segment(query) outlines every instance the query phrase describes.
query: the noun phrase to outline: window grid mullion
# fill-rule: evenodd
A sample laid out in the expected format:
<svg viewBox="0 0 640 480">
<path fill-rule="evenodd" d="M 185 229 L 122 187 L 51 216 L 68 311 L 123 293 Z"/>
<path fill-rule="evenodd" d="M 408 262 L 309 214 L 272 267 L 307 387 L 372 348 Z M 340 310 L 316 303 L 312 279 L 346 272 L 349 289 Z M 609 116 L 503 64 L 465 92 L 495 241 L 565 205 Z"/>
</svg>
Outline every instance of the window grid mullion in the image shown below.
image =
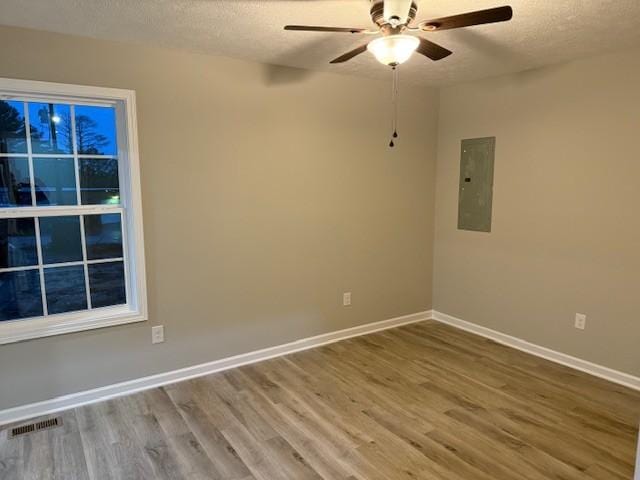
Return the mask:
<svg viewBox="0 0 640 480">
<path fill-rule="evenodd" d="M 28 104 L 26 101 L 23 105 L 24 112 L 25 130 L 27 149 L 28 166 L 29 172 L 30 182 L 31 204 L 33 207 L 37 206 L 36 200 L 35 183 L 35 178 L 33 158 L 32 151 L 31 139 L 30 120 Z"/>
<path fill-rule="evenodd" d="M 125 289 L 126 301 L 128 305 L 131 301 L 131 287 L 129 275 L 128 250 L 128 238 L 126 228 L 126 221 L 125 214 L 123 211 L 120 215 L 121 237 L 122 238 L 123 256 L 122 260 L 125 273 Z"/>
<path fill-rule="evenodd" d="M 77 205 L 81 205 L 80 181 L 79 160 L 78 160 L 76 124 L 75 117 L 75 105 L 70 105 L 71 124 L 72 142 L 74 165 L 74 169 L 76 192 L 76 199 Z"/>
<path fill-rule="evenodd" d="M 90 292 L 89 279 L 88 271 L 87 256 L 86 239 L 84 221 L 85 216 L 80 214 L 80 223 L 81 241 L 83 260 L 83 269 L 84 273 L 85 287 L 87 303 L 87 309 L 91 311 L 92 307 Z"/>
<path fill-rule="evenodd" d="M 35 264 L 33 265 L 14 267 L 0 268 L 0 273 L 16 272 L 18 271 L 35 270 L 39 268 L 39 265 Z M 50 264 L 44 264 L 42 268 L 54 268 L 59 267 L 80 266 L 86 263 L 83 260 L 79 261 L 65 262 Z M 114 257 L 110 258 L 91 260 L 87 260 L 86 264 L 89 265 L 124 261 L 124 257 Z"/>
<path fill-rule="evenodd" d="M 0 273 L 6 273 L 24 271 L 30 270 L 34 270 L 38 269 L 38 265 L 28 265 L 30 266 L 9 267 L 0 269 Z"/>
<path fill-rule="evenodd" d="M 114 155 L 83 154 L 77 154 L 77 158 L 89 158 L 99 160 L 108 160 L 117 159 L 118 157 Z M 39 153 L 34 156 L 41 158 L 72 158 L 75 156 L 72 154 L 55 154 Z M 23 158 L 28 157 L 28 153 L 0 153 L 0 157 L 19 157 Z"/>
<path fill-rule="evenodd" d="M 34 168 L 33 153 L 31 138 L 29 106 L 26 100 L 23 105 L 24 111 L 25 131 L 27 147 L 28 163 L 32 204 L 33 208 L 37 206 Z M 34 226 L 35 232 L 39 274 L 41 295 L 42 309 L 44 317 L 48 316 L 48 309 L 46 295 L 46 289 L 43 262 L 42 245 L 40 235 L 39 217 L 34 217 Z"/>
<path fill-rule="evenodd" d="M 86 264 L 91 265 L 116 262 L 122 262 L 124 259 L 124 257 L 113 257 L 115 258 L 110 258 L 91 260 L 87 260 Z"/>
<path fill-rule="evenodd" d="M 80 176 L 78 153 L 77 137 L 75 111 L 75 105 L 71 104 L 70 107 L 73 155 L 77 205 L 81 205 Z M 83 261 L 83 269 L 87 307 L 88 311 L 92 309 L 87 260 L 87 253 L 86 240 L 85 225 L 84 221 L 85 215 L 80 215 L 80 224 L 81 242 Z"/>
<path fill-rule="evenodd" d="M 43 312 L 43 316 L 48 316 L 48 309 L 46 297 L 46 289 L 44 271 L 44 266 L 41 239 L 40 234 L 40 230 L 39 219 L 37 216 L 34 220 L 37 251 L 38 263 L 39 274 L 40 278 L 41 290 Z"/>
</svg>

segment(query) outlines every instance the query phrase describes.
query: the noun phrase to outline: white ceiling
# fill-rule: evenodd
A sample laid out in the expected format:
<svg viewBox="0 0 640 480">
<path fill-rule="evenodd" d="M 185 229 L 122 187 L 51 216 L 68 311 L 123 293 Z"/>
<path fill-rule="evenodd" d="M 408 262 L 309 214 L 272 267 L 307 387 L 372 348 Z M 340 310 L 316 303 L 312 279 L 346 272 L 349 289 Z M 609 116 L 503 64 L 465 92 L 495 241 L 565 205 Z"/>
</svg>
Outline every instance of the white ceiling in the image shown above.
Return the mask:
<svg viewBox="0 0 640 480">
<path fill-rule="evenodd" d="M 281 65 L 388 79 L 388 72 L 368 52 L 343 65 L 329 65 L 328 61 L 373 37 L 348 34 L 286 32 L 281 29 L 286 24 L 299 24 L 362 27 L 370 27 L 369 0 L 0 0 L 0 23 L 10 25 L 114 40 L 129 41 L 221 55 Z M 416 54 L 403 68 L 402 77 L 416 84 L 442 85 L 527 69 L 609 51 L 640 45 L 640 0 L 418 0 L 418 19 L 426 19 L 509 4 L 515 9 L 512 22 L 423 34 L 428 38 L 452 50 L 455 54 L 436 63 Z"/>
</svg>

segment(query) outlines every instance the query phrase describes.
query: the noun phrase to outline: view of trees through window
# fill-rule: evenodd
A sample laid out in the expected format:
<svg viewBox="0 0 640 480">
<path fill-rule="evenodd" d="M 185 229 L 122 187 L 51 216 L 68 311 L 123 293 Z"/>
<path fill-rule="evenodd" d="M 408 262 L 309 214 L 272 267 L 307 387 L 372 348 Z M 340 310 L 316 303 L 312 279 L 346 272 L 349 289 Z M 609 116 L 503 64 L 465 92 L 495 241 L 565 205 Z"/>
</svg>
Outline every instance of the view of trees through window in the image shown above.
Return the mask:
<svg viewBox="0 0 640 480">
<path fill-rule="evenodd" d="M 126 304 L 125 262 L 123 244 L 123 211 L 121 206 L 115 107 L 106 106 L 2 100 L 0 104 L 0 220 L 0 321 L 35 317 Z M 46 209 L 53 206 L 62 207 L 54 216 Z M 91 206 L 101 206 L 100 213 L 91 210 Z M 26 207 L 32 207 L 28 214 L 24 214 Z"/>
<path fill-rule="evenodd" d="M 117 150 L 114 108 L 87 106 L 8 101 L 0 101 L 0 164 L 0 207 L 33 205 L 53 205 L 88 204 L 112 203 L 119 198 Z M 26 161 L 20 161 L 28 156 L 27 134 L 30 140 L 34 167 L 34 200 L 31 194 L 30 172 Z M 78 156 L 78 170 L 80 198 L 73 200 L 76 180 L 71 166 L 74 154 Z M 58 161 L 46 161 L 37 154 L 50 158 L 53 154 Z M 29 119 L 27 128 L 26 115 Z M 74 153 L 74 137 L 76 148 Z"/>
</svg>

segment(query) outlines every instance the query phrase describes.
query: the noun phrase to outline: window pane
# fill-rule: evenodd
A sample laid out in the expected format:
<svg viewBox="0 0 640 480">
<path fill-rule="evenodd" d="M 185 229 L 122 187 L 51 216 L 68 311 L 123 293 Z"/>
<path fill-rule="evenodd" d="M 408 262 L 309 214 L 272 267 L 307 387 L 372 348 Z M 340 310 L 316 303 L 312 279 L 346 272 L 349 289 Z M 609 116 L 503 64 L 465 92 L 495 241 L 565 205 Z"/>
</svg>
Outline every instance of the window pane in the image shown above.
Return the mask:
<svg viewBox="0 0 640 480">
<path fill-rule="evenodd" d="M 36 199 L 37 205 L 77 205 L 77 200 L 75 174 L 74 158 L 34 158 L 34 176 L 36 191 Z"/>
<path fill-rule="evenodd" d="M 75 106 L 76 137 L 77 147 L 79 154 L 101 155 L 116 155 L 117 150 L 116 135 L 115 108 L 111 107 L 83 106 Z"/>
<path fill-rule="evenodd" d="M 28 159 L 20 157 L 4 157 L 0 159 L 0 207 L 5 207 L 28 206 L 32 205 Z"/>
<path fill-rule="evenodd" d="M 80 180 L 81 198 L 82 204 L 120 204 L 119 190 L 118 167 L 117 159 L 80 159 Z"/>
<path fill-rule="evenodd" d="M 43 316 L 39 271 L 36 269 L 21 271 L 0 273 L 0 321 L 39 316 Z"/>
<path fill-rule="evenodd" d="M 43 153 L 53 154 L 55 153 L 72 154 L 72 129 L 70 109 L 69 105 L 64 105 L 48 103 L 28 103 L 31 134 L 32 150 L 34 154 Z"/>
<path fill-rule="evenodd" d="M 123 257 L 121 219 L 120 214 L 105 214 L 101 215 L 88 215 L 84 217 L 87 258 L 90 260 L 114 258 L 119 258 Z"/>
<path fill-rule="evenodd" d="M 24 106 L 23 102 L 7 101 L 0 101 L 0 153 L 27 153 L 26 135 L 26 131 L 24 119 Z"/>
<path fill-rule="evenodd" d="M 57 217 L 41 217 L 39 218 L 43 263 L 48 264 L 78 261 L 83 260 L 81 243 L 80 224 L 79 216 L 61 216 Z"/>
<path fill-rule="evenodd" d="M 7 268 L 29 266 L 38 264 L 35 231 L 35 224 L 33 218 L 21 218 L 19 219 L 0 219 L 0 268 Z"/>
<path fill-rule="evenodd" d="M 83 310 L 87 309 L 87 303 L 85 286 L 84 267 L 83 265 L 65 267 L 49 268 L 44 269 L 45 281 L 45 287 L 48 311 L 51 314 L 73 311 Z"/>
<path fill-rule="evenodd" d="M 91 299 L 92 305 L 95 308 L 115 305 L 126 304 L 126 298 L 124 272 L 124 267 L 123 262 L 107 262 L 109 263 L 89 264 L 88 269 Z"/>
</svg>

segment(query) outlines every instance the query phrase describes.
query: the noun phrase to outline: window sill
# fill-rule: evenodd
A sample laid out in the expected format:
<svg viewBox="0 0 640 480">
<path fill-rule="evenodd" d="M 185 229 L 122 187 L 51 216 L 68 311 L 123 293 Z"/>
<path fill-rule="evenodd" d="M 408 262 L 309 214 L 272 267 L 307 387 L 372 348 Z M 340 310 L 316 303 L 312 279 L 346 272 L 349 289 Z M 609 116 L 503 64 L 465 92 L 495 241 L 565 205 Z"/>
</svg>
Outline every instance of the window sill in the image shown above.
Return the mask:
<svg viewBox="0 0 640 480">
<path fill-rule="evenodd" d="M 4 321 L 0 322 L 0 345 L 33 339 L 112 326 L 140 322 L 147 320 L 147 313 L 132 310 L 126 306 L 100 309 L 90 312 L 81 312 L 69 314 L 53 315 L 43 318 Z"/>
</svg>

